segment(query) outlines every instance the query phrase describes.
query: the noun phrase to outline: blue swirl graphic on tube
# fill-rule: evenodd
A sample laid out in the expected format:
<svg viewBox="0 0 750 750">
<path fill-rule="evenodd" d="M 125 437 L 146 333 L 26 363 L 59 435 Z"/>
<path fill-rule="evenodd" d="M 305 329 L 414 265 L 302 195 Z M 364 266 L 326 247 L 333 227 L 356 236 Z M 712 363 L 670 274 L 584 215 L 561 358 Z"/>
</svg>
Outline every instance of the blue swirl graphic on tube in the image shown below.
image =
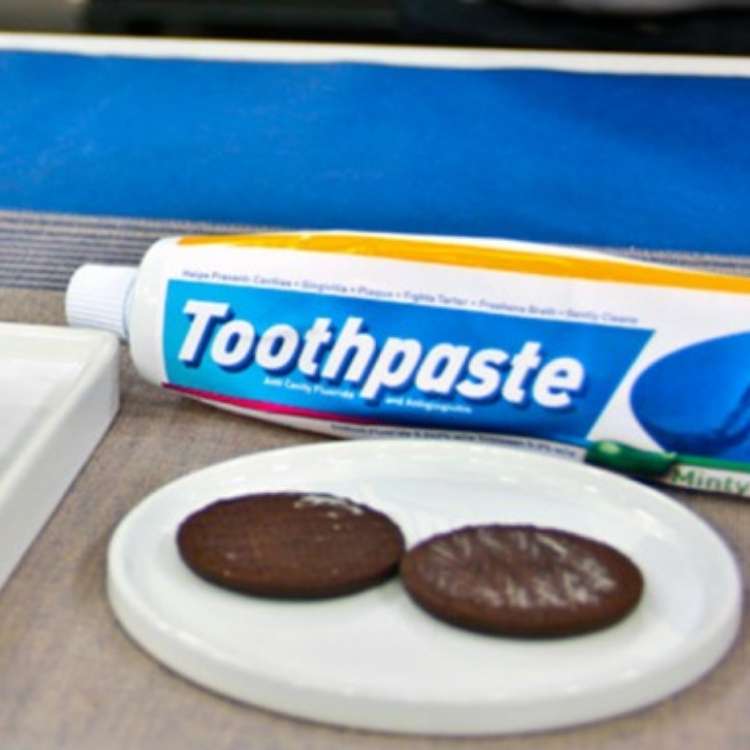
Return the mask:
<svg viewBox="0 0 750 750">
<path fill-rule="evenodd" d="M 705 341 L 674 352 L 652 364 L 638 379 L 632 391 L 631 404 L 634 413 L 645 430 L 664 449 L 681 453 L 736 460 L 748 460 L 750 456 L 750 377 L 746 374 L 750 356 L 750 334 L 744 333 Z"/>
</svg>

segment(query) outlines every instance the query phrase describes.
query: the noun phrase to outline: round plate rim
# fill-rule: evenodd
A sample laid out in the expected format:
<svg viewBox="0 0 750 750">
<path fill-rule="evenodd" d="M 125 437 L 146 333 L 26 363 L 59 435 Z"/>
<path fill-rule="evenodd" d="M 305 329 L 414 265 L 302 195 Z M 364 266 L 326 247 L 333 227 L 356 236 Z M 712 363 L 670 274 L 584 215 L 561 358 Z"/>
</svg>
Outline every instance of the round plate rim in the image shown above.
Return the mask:
<svg viewBox="0 0 750 750">
<path fill-rule="evenodd" d="M 502 445 L 448 441 L 437 439 L 392 438 L 338 442 L 325 442 L 277 448 L 228 459 L 191 472 L 163 485 L 147 495 L 121 520 L 111 537 L 107 555 L 107 593 L 117 621 L 138 645 L 179 674 L 217 693 L 264 708 L 310 720 L 391 733 L 446 735 L 478 735 L 533 731 L 569 726 L 610 717 L 651 704 L 690 685 L 715 665 L 733 644 L 740 624 L 742 581 L 737 561 L 718 531 L 687 507 L 654 488 L 600 468 Z M 356 711 L 347 716 L 332 715 L 312 701 L 309 710 L 291 709 L 277 701 L 260 699 L 224 685 L 211 666 L 197 664 L 187 668 L 180 663 L 181 655 L 189 651 L 193 660 L 199 662 L 207 660 L 226 670 L 232 665 L 221 665 L 221 655 L 205 652 L 202 645 L 178 638 L 179 644 L 169 643 L 173 637 L 132 587 L 122 569 L 124 557 L 122 549 L 129 527 L 161 497 L 214 474 L 220 475 L 248 465 L 303 455 L 369 452 L 379 448 L 453 453 L 466 450 L 555 468 L 573 476 L 594 477 L 600 482 L 633 491 L 692 522 L 724 553 L 728 583 L 734 594 L 726 603 L 725 610 L 701 636 L 703 657 L 691 670 L 685 670 L 677 653 L 671 660 L 682 669 L 682 679 L 663 685 L 654 685 L 650 695 L 595 710 L 577 711 L 574 706 L 566 710 L 568 715 L 551 718 L 526 716 L 528 705 L 523 701 L 504 700 L 502 704 L 518 716 L 471 723 L 471 715 L 497 706 L 497 699 L 491 699 L 467 711 L 460 705 L 452 712 L 448 704 L 437 709 L 446 713 L 437 723 L 409 715 L 421 702 L 399 698 L 403 711 L 385 701 L 382 710 L 398 714 L 392 721 L 357 715 Z M 366 690 L 357 690 L 348 697 L 354 701 L 378 702 L 378 698 L 368 695 Z M 341 693 L 334 691 L 327 695 L 316 686 L 323 702 L 341 700 Z M 636 678 L 623 677 L 612 685 L 626 687 Z M 304 693 L 311 688 L 299 682 L 293 688 Z M 565 714 L 565 701 L 551 692 L 549 699 L 558 698 Z"/>
</svg>

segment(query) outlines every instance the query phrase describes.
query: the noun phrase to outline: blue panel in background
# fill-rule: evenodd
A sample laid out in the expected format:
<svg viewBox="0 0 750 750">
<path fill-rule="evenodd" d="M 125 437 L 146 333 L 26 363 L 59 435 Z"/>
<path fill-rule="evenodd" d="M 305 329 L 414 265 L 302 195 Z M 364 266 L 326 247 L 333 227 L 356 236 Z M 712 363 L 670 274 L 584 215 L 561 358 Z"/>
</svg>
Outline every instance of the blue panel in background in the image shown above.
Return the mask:
<svg viewBox="0 0 750 750">
<path fill-rule="evenodd" d="M 494 236 L 595 245 L 750 254 L 750 78 L 584 74 L 525 70 L 444 70 L 356 64 L 285 64 L 143 59 L 2 51 L 0 65 L 0 208 L 213 221 L 288 227 L 366 229 Z"/>
</svg>

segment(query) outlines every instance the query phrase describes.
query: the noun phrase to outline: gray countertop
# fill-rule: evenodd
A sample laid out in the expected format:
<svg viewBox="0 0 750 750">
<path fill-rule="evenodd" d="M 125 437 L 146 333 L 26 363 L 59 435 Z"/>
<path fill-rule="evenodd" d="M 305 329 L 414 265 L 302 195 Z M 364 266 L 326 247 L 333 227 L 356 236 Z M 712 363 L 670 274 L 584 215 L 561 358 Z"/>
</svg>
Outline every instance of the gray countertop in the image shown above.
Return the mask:
<svg viewBox="0 0 750 750">
<path fill-rule="evenodd" d="M 0 594 L 0 746 L 4 748 L 82 750 L 158 747 L 162 750 L 253 748 L 347 748 L 533 748 L 540 750 L 577 750 L 747 748 L 750 744 L 750 725 L 746 720 L 750 691 L 750 639 L 746 617 L 738 640 L 722 663 L 700 682 L 669 699 L 634 714 L 575 729 L 538 735 L 472 739 L 390 736 L 339 729 L 285 717 L 213 695 L 163 668 L 131 641 L 114 621 L 105 592 L 106 548 L 113 529 L 132 506 L 160 486 L 188 472 L 233 457 L 272 448 L 318 442 L 323 438 L 218 412 L 147 384 L 135 374 L 124 349 L 121 358 L 121 410 L 116 422 Z M 746 500 L 669 491 L 720 531 L 736 554 L 746 581 L 750 560 L 750 525 Z M 63 324 L 63 298 L 60 292 L 22 289 L 0 289 L 0 320 L 48 324 Z"/>
</svg>

